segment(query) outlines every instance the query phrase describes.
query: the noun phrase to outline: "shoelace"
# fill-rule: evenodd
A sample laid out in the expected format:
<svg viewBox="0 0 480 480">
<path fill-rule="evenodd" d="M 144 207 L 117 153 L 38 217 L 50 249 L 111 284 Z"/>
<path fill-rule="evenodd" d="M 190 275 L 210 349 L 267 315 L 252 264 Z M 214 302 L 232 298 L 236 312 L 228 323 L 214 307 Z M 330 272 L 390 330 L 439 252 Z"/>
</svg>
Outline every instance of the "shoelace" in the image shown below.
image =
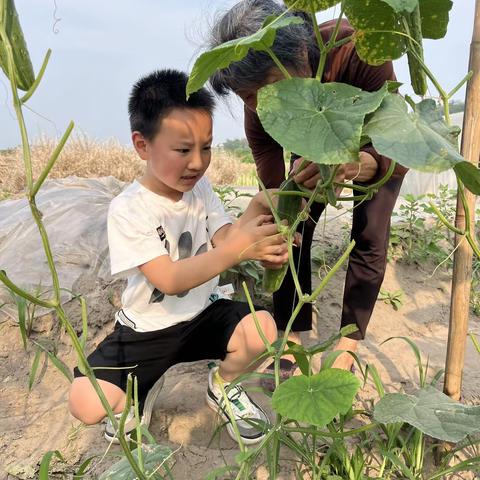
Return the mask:
<svg viewBox="0 0 480 480">
<path fill-rule="evenodd" d="M 254 418 L 258 416 L 256 411 L 249 398 L 243 388 L 239 385 L 235 385 L 228 393 L 227 395 L 234 409 L 235 416 L 242 417 L 252 417 Z"/>
</svg>

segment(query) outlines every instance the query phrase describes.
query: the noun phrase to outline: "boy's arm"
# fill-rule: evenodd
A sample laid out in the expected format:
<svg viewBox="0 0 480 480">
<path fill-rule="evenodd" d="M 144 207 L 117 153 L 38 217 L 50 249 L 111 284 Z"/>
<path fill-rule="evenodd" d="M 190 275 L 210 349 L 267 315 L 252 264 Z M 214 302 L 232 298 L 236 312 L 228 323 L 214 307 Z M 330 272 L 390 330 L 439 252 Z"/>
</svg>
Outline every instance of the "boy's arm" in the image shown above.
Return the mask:
<svg viewBox="0 0 480 480">
<path fill-rule="evenodd" d="M 226 225 L 220 229 L 214 237 L 219 233 L 225 236 L 224 241 L 211 250 L 196 256 L 180 260 L 174 261 L 166 254 L 155 258 L 138 267 L 148 280 L 159 290 L 168 295 L 174 295 L 201 285 L 233 266 L 245 260 L 257 260 L 280 264 L 286 263 L 288 257 L 286 245 L 275 224 L 267 224 L 271 217 L 266 215 L 259 215 L 251 220 L 241 224 L 237 221 L 234 225 Z"/>
</svg>

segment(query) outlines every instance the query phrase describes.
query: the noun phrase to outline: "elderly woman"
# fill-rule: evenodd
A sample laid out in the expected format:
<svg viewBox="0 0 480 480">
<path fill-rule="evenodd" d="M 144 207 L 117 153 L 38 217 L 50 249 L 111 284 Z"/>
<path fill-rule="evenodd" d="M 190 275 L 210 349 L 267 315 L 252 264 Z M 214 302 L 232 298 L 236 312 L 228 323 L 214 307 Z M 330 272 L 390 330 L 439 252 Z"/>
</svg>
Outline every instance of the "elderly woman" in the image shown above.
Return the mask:
<svg viewBox="0 0 480 480">
<path fill-rule="evenodd" d="M 358 204 L 353 211 L 352 238 L 357 242 L 350 256 L 344 291 L 341 327 L 354 323 L 359 328 L 356 332 L 338 342 L 336 349 L 356 351 L 358 340 L 363 339 L 384 277 L 391 215 L 406 169 L 397 165 L 392 177 L 371 200 Z M 227 95 L 231 90 L 243 100 L 245 133 L 254 158 L 259 176 L 268 189 L 278 187 L 285 177 L 284 159 L 282 147 L 265 132 L 256 113 L 257 94 L 258 88 L 285 78 L 265 52 L 250 51 L 244 59 L 216 73 L 210 80 L 213 89 L 220 95 Z M 375 68 L 361 61 L 351 41 L 329 51 L 322 82 L 343 82 L 370 92 L 380 89 L 385 81 L 395 79 L 391 61 Z M 273 51 L 294 77 L 315 77 L 320 56 L 309 15 L 293 12 L 303 17 L 306 22 L 277 30 Z M 258 30 L 268 16 L 281 14 L 285 9 L 273 0 L 242 0 L 234 6 L 218 20 L 211 33 L 211 47 L 216 46 L 227 41 L 251 34 Z M 359 162 L 341 166 L 340 180 L 354 180 L 357 184 L 367 185 L 381 179 L 388 169 L 391 161 L 377 153 L 370 144 L 361 150 Z M 311 219 L 304 224 L 301 251 L 295 259 L 303 292 L 311 293 L 311 244 L 315 226 L 324 208 L 322 204 L 315 203 L 311 211 Z M 297 300 L 292 276 L 288 273 L 281 287 L 273 296 L 274 316 L 279 330 L 284 330 Z M 300 343 L 299 332 L 312 330 L 312 304 L 306 304 L 294 322 L 290 338 L 294 342 Z M 308 188 L 313 188 L 320 177 L 317 166 L 311 163 L 293 178 Z M 328 41 L 335 27 L 335 20 L 319 25 L 324 42 Z M 337 358 L 334 367 L 350 369 L 354 358 L 345 353 Z M 290 360 L 282 359 L 282 378 L 289 377 L 297 366 Z M 352 34 L 353 30 L 347 21 L 343 20 L 337 36 L 337 41 Z M 298 158 L 290 164 L 294 171 L 299 162 Z"/>
</svg>

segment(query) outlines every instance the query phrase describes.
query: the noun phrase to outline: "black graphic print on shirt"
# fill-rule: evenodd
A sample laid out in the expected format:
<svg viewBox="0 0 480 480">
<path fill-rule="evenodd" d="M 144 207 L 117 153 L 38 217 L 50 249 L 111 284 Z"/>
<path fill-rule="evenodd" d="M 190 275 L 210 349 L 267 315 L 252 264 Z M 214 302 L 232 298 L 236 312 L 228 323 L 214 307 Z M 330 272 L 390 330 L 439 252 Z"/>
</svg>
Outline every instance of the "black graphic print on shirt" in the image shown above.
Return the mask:
<svg viewBox="0 0 480 480">
<path fill-rule="evenodd" d="M 192 255 L 193 241 L 192 236 L 190 232 L 183 232 L 180 237 L 178 243 L 179 260 L 191 257 Z M 159 303 L 163 301 L 165 297 L 164 293 L 155 288 L 152 293 L 149 303 Z M 194 256 L 196 256 L 207 251 L 207 243 L 202 244 L 195 253 Z M 188 294 L 190 290 L 188 290 L 177 294 L 177 298 L 183 298 Z M 164 236 L 165 242 L 165 247 L 169 254 L 170 252 L 170 245 L 168 241 Z"/>
</svg>

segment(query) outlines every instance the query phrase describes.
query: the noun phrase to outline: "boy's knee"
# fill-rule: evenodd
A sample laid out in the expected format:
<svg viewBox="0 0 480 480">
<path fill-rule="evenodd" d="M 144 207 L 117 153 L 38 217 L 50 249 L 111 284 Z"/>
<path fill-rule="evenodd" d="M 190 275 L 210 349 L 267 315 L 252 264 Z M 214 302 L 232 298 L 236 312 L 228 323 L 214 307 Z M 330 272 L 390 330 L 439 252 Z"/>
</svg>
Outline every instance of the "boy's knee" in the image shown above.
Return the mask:
<svg viewBox="0 0 480 480">
<path fill-rule="evenodd" d="M 105 411 L 97 394 L 90 382 L 86 377 L 75 378 L 70 388 L 69 397 L 69 409 L 71 414 L 81 422 L 88 425 L 93 425 L 102 421 L 105 416 Z M 114 385 L 98 379 L 98 381 L 107 399 L 114 410 L 121 400 L 122 391 Z"/>
<path fill-rule="evenodd" d="M 276 325 L 273 318 L 269 312 L 265 311 L 257 311 L 256 314 L 257 319 L 263 333 L 267 340 L 271 343 L 277 339 L 277 332 Z M 252 315 L 248 327 L 249 332 L 246 332 L 246 340 L 248 345 L 251 350 L 262 351 L 265 349 L 265 345 L 259 333 Z"/>
</svg>

